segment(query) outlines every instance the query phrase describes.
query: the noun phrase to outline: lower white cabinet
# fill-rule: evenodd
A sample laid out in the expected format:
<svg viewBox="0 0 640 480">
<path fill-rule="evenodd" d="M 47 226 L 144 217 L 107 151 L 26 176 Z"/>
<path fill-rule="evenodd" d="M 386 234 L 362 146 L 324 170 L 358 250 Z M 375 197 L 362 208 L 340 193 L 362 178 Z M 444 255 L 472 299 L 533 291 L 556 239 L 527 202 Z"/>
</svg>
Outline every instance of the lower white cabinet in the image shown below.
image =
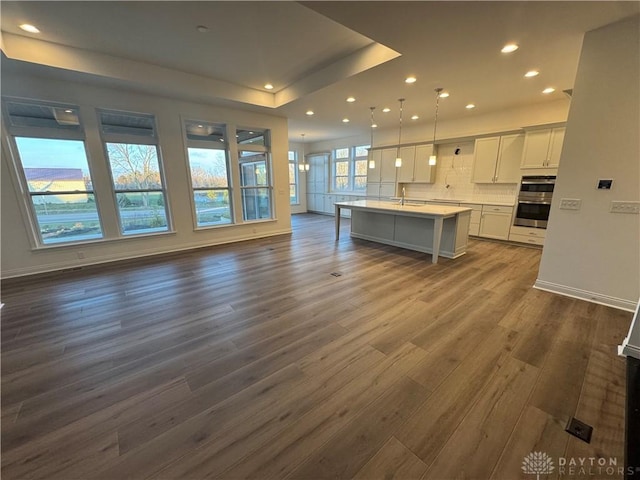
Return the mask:
<svg viewBox="0 0 640 480">
<path fill-rule="evenodd" d="M 513 207 L 498 206 L 490 205 L 483 205 L 479 228 L 479 236 L 489 238 L 505 240 L 509 239 L 510 230 L 512 223 Z"/>
<path fill-rule="evenodd" d="M 510 230 L 509 239 L 511 241 L 530 244 L 535 245 L 543 245 L 546 233 L 545 229 L 517 226 L 512 226 Z"/>
<path fill-rule="evenodd" d="M 460 206 L 470 208 L 472 209 L 470 220 L 469 235 L 474 236 L 479 236 L 480 224 L 481 217 L 482 213 L 482 204 L 471 204 L 461 203 Z"/>
</svg>

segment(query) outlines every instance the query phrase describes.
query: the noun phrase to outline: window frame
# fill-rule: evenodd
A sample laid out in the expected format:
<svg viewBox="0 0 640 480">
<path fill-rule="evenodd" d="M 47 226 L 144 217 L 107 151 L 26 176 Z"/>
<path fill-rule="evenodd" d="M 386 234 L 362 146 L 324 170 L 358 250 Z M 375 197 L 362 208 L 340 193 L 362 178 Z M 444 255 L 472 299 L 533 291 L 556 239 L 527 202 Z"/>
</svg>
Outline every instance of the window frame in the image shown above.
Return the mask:
<svg viewBox="0 0 640 480">
<path fill-rule="evenodd" d="M 259 222 L 272 221 L 276 219 L 273 179 L 273 161 L 271 149 L 271 130 L 258 127 L 245 127 L 235 126 L 234 137 L 239 130 L 250 130 L 263 132 L 264 145 L 245 143 L 240 143 L 236 141 L 235 146 L 237 172 L 240 204 L 239 211 L 242 223 L 254 223 Z M 242 169 L 243 163 L 248 163 L 243 161 L 242 152 L 251 152 L 257 154 L 263 154 L 265 158 L 265 172 L 266 180 L 265 185 L 243 185 L 243 178 Z M 251 219 L 247 218 L 247 210 L 245 204 L 245 192 L 252 190 L 261 190 L 266 189 L 268 193 L 269 217 Z"/>
<path fill-rule="evenodd" d="M 331 193 L 340 194 L 349 194 L 354 195 L 366 193 L 366 175 L 356 175 L 356 163 L 360 161 L 368 161 L 368 155 L 356 157 L 356 149 L 361 148 L 370 149 L 369 145 L 356 145 L 347 147 L 338 147 L 333 149 L 330 161 L 331 169 Z M 346 162 L 348 166 L 348 171 L 347 175 L 337 175 L 337 162 Z M 347 188 L 337 188 L 337 178 L 347 178 Z M 356 178 L 365 178 L 365 187 L 361 189 L 356 189 Z M 338 150 L 348 150 L 348 158 L 338 158 Z"/>
<path fill-rule="evenodd" d="M 19 203 L 22 216 L 30 233 L 28 237 L 32 250 L 57 248 L 101 242 L 107 240 L 103 217 L 95 187 L 93 162 L 90 155 L 80 108 L 78 104 L 6 96 L 2 96 L 2 113 L 4 120 L 2 128 L 2 137 L 11 160 L 7 162 L 13 180 L 22 199 Z M 31 191 L 18 145 L 17 138 L 26 138 L 46 140 L 77 141 L 82 143 L 92 188 L 83 190 L 40 192 Z M 35 196 L 55 196 L 64 194 L 84 194 L 93 196 L 100 231 L 100 235 L 94 238 L 82 239 L 75 238 L 68 241 L 45 243 L 33 198 Z M 72 109 L 76 112 L 79 123 L 77 129 L 72 130 L 35 126 L 23 126 L 13 125 L 9 111 L 9 105 L 14 103 L 32 105 L 45 106 L 53 108 Z"/>
<path fill-rule="evenodd" d="M 164 173 L 164 165 L 162 152 L 157 129 L 157 118 L 155 114 L 112 109 L 108 108 L 96 108 L 97 126 L 111 182 L 111 192 L 117 220 L 119 238 L 131 238 L 147 236 L 162 235 L 175 232 L 170 207 L 169 193 L 166 184 L 166 177 Z M 155 146 L 161 188 L 145 189 L 117 189 L 116 182 L 107 144 L 145 145 Z M 161 193 L 163 199 L 166 223 L 166 229 L 162 230 L 141 231 L 136 233 L 126 233 L 125 231 L 118 198 L 119 193 L 146 193 Z M 104 131 L 101 115 L 104 113 L 120 114 L 136 117 L 150 117 L 153 122 L 153 136 L 142 136 L 123 133 L 112 133 Z"/>
<path fill-rule="evenodd" d="M 190 197 L 194 230 L 204 230 L 221 228 L 236 225 L 235 210 L 233 176 L 233 170 L 231 166 L 231 158 L 229 142 L 226 141 L 218 143 L 210 141 L 192 139 L 188 138 L 187 123 L 191 122 L 213 126 L 221 127 L 224 133 L 223 139 L 227 137 L 227 125 L 222 122 L 214 122 L 206 120 L 198 120 L 191 118 L 182 118 L 182 124 L 185 149 L 186 168 L 192 194 Z M 223 151 L 225 156 L 225 163 L 227 182 L 227 187 L 194 187 L 189 150 L 191 148 Z M 229 207 L 230 221 L 227 223 L 204 225 L 199 225 L 197 207 L 194 193 L 197 191 L 226 191 L 229 201 Z"/>
</svg>

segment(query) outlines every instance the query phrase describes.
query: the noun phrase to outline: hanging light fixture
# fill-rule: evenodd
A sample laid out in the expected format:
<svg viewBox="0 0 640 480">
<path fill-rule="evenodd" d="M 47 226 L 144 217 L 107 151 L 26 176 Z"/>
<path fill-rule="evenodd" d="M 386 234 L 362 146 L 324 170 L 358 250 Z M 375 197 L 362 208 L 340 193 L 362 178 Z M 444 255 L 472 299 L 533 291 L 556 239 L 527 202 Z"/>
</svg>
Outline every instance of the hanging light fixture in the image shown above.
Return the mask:
<svg viewBox="0 0 640 480">
<path fill-rule="evenodd" d="M 371 169 L 375 169 L 375 161 L 373 157 L 373 153 L 371 149 L 373 148 L 374 138 L 374 129 L 376 125 L 374 121 L 374 111 L 376 107 L 370 107 L 371 115 L 371 135 L 369 151 L 369 159 L 368 168 Z"/>
<path fill-rule="evenodd" d="M 399 137 L 398 141 L 397 152 L 395 162 L 395 167 L 399 167 L 398 168 L 402 166 L 402 160 L 400 156 L 401 133 L 402 129 L 402 120 L 403 108 L 403 104 L 405 100 L 406 99 L 402 98 L 398 100 L 400 104 L 399 129 Z"/>
<path fill-rule="evenodd" d="M 435 115 L 434 123 L 433 146 L 433 152 L 430 156 L 428 162 L 429 166 L 436 166 L 437 160 L 435 153 L 436 143 L 435 145 L 436 139 L 437 122 L 438 116 L 439 100 L 441 92 L 443 91 L 443 88 L 439 87 L 435 89 L 436 94 Z"/>
<path fill-rule="evenodd" d="M 305 134 L 303 133 L 301 134 L 302 140 L 302 161 L 298 163 L 300 164 L 298 166 L 300 172 L 309 171 L 310 165 L 306 162 L 305 155 Z"/>
</svg>

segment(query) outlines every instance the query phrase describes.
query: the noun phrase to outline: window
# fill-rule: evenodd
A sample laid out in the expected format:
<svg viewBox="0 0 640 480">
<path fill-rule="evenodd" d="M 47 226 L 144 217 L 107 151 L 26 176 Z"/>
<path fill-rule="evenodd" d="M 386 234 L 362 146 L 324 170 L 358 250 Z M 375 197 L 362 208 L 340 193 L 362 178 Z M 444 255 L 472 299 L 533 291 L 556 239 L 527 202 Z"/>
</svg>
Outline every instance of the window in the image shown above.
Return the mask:
<svg viewBox="0 0 640 480">
<path fill-rule="evenodd" d="M 233 222 L 231 203 L 231 194 L 228 163 L 228 154 L 224 141 L 226 126 L 222 124 L 214 124 L 197 121 L 185 121 L 185 127 L 187 138 L 187 149 L 196 218 L 196 227 L 203 227 L 228 224 Z"/>
<path fill-rule="evenodd" d="M 121 233 L 125 235 L 131 235 L 167 231 L 169 227 L 165 193 L 154 117 L 150 115 L 110 111 L 98 111 L 102 135 L 111 172 L 120 221 Z"/>
<path fill-rule="evenodd" d="M 292 205 L 299 205 L 298 192 L 298 176 L 297 155 L 297 151 L 289 151 L 288 154 L 289 181 L 290 203 Z"/>
<path fill-rule="evenodd" d="M 16 159 L 28 197 L 36 234 L 36 243 L 47 245 L 91 240 L 104 237 L 93 190 L 90 168 L 84 142 L 84 134 L 76 106 L 4 101 L 9 130 L 15 143 L 17 154 Z"/>
<path fill-rule="evenodd" d="M 332 190 L 338 192 L 362 192 L 366 190 L 368 155 L 369 145 L 341 148 L 334 150 L 334 158 L 331 163 L 332 165 Z"/>
<path fill-rule="evenodd" d="M 257 129 L 237 129 L 236 134 L 238 145 L 238 159 L 240 175 L 240 182 L 243 216 L 244 221 L 248 221 L 272 218 L 272 192 L 270 163 L 269 140 L 268 131 L 261 131 Z"/>
</svg>

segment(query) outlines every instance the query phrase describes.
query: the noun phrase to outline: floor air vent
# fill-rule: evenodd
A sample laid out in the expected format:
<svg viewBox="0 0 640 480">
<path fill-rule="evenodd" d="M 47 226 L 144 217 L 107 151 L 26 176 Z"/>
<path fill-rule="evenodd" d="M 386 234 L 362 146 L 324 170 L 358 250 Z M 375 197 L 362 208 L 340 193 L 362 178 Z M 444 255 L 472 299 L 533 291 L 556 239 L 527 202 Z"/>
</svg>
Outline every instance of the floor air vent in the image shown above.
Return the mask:
<svg viewBox="0 0 640 480">
<path fill-rule="evenodd" d="M 572 417 L 570 419 L 565 431 L 586 442 L 586 443 L 590 443 L 591 438 L 593 430 L 593 427 L 583 422 Z"/>
</svg>

